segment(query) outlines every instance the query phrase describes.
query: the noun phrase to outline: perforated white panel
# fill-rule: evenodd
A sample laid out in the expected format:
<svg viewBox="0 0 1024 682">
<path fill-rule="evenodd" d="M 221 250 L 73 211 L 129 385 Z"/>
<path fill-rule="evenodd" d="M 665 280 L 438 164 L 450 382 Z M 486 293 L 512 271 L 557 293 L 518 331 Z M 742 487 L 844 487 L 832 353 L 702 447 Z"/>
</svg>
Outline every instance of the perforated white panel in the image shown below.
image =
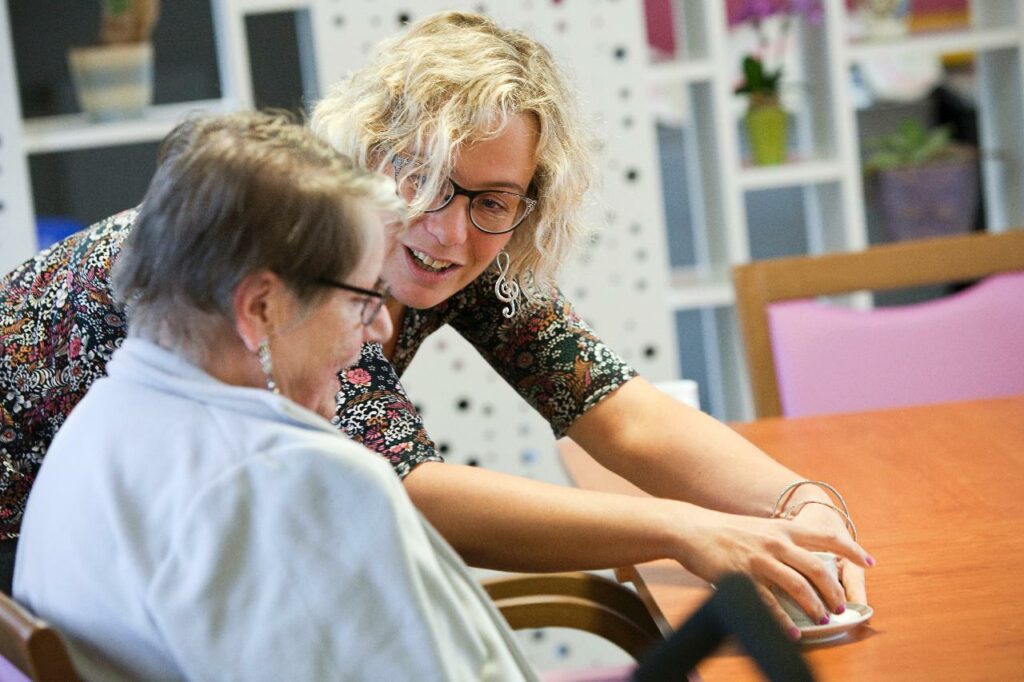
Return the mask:
<svg viewBox="0 0 1024 682">
<path fill-rule="evenodd" d="M 405 23 L 443 9 L 468 9 L 490 14 L 502 24 L 523 29 L 546 44 L 575 79 L 602 141 L 603 191 L 594 192 L 589 219 L 605 227 L 588 251 L 558 279 L 562 288 L 599 335 L 649 379 L 663 380 L 677 377 L 675 338 L 669 311 L 663 302 L 668 270 L 654 124 L 643 82 L 646 48 L 643 30 L 643 7 L 640 1 L 599 0 L 467 2 L 372 0 L 314 0 L 313 25 L 321 92 L 360 63 L 376 41 L 401 29 Z M 472 463 L 533 478 L 568 483 L 555 456 L 550 427 L 507 386 L 454 331 L 444 328 L 425 343 L 403 380 L 414 401 L 421 407 L 428 430 L 450 461 Z M 520 633 L 529 658 L 540 669 L 618 664 L 630 660 L 620 651 L 581 632 L 553 629 Z"/>
<path fill-rule="evenodd" d="M 339 0 L 314 1 L 314 30 L 318 69 L 322 91 L 360 63 L 376 41 L 401 29 L 405 23 L 443 9 L 466 9 L 487 12 L 502 24 L 523 29 L 549 46 L 577 83 L 603 142 L 604 192 L 594 192 L 590 219 L 606 227 L 580 260 L 569 267 L 559 279 L 563 289 L 595 330 L 644 375 L 655 380 L 675 377 L 675 346 L 669 315 L 660 295 L 667 283 L 667 265 L 653 123 L 644 102 L 643 71 L 646 56 L 641 3 L 610 0 L 555 2 L 549 0 L 491 3 L 420 1 L 343 2 Z M 454 333 L 446 328 L 427 341 L 403 380 L 411 395 L 423 411 L 428 430 L 451 461 L 481 465 L 546 480 L 565 481 L 553 452 L 550 428 Z"/>
<path fill-rule="evenodd" d="M 6 3 L 0 3 L 0 103 L 0 163 L 0 276 L 31 256 L 36 250 L 33 209 L 28 170 L 22 147 L 20 109 L 13 52 L 11 42 L 9 17 Z"/>
</svg>

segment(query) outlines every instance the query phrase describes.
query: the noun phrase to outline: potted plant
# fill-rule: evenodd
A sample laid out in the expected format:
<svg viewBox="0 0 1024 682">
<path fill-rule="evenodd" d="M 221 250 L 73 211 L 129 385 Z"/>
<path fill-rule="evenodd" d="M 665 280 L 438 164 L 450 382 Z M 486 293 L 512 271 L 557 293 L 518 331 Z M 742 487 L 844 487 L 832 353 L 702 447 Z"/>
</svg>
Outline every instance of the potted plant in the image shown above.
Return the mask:
<svg viewBox="0 0 1024 682">
<path fill-rule="evenodd" d="M 734 89 L 735 94 L 748 96 L 748 108 L 744 120 L 753 163 L 758 165 L 777 164 L 785 161 L 788 154 L 788 114 L 781 105 L 780 94 L 783 73 L 782 58 L 788 47 L 788 38 L 795 18 L 802 17 L 812 23 L 820 22 L 823 11 L 819 0 L 746 0 L 730 18 L 732 24 L 748 22 L 754 30 L 758 45 L 756 52 L 745 55 L 742 61 L 743 80 Z M 776 28 L 774 36 L 770 36 L 769 24 Z"/>
<path fill-rule="evenodd" d="M 952 141 L 949 126 L 941 126 L 928 130 L 916 120 L 906 120 L 897 132 L 882 136 L 867 143 L 867 148 L 872 150 L 865 163 L 865 170 L 871 179 L 882 224 L 895 239 L 909 239 L 967 232 L 973 228 L 978 204 L 977 150 L 971 146 Z"/>
<path fill-rule="evenodd" d="M 91 117 L 98 120 L 110 120 L 141 116 L 152 100 L 153 54 L 151 35 L 159 13 L 159 0 L 101 0 L 102 16 L 98 45 L 70 48 L 68 52 L 69 64 L 81 108 Z"/>
</svg>

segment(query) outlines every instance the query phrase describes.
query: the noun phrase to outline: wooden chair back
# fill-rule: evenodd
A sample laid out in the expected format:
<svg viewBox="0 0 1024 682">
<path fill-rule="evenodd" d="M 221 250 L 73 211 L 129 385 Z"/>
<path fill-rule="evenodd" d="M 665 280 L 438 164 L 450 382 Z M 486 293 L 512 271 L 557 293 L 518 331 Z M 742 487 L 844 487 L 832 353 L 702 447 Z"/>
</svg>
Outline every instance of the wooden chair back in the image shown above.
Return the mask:
<svg viewBox="0 0 1024 682">
<path fill-rule="evenodd" d="M 589 632 L 617 645 L 637 660 L 646 652 L 662 641 L 665 634 L 636 593 L 621 585 L 596 575 L 581 572 L 574 573 L 523 575 L 484 581 L 483 586 L 513 630 L 547 627 L 564 627 Z"/>
<path fill-rule="evenodd" d="M 80 679 L 75 671 L 66 647 L 58 632 L 51 626 L 36 617 L 8 596 L 0 592 L 0 655 L 28 678 L 36 682 L 76 682 Z"/>
<path fill-rule="evenodd" d="M 1002 272 L 1024 270 L 1024 228 L 996 234 L 984 233 L 912 241 L 876 246 L 858 252 L 782 258 L 754 262 L 733 268 L 738 313 L 756 411 L 758 418 L 783 415 L 768 320 L 768 306 L 775 302 L 867 291 L 881 291 L 928 285 L 969 281 Z"/>
</svg>

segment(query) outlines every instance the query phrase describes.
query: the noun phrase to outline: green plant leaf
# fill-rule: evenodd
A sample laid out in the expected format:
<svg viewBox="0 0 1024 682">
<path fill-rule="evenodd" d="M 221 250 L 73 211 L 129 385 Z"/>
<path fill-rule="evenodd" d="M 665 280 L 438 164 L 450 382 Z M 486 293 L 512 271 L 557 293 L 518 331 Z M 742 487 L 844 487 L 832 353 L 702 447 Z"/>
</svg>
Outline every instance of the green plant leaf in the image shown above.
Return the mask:
<svg viewBox="0 0 1024 682">
<path fill-rule="evenodd" d="M 865 146 L 873 152 L 865 162 L 865 170 L 869 172 L 902 166 L 922 165 L 949 153 L 952 148 L 950 127 L 942 126 L 928 131 L 916 120 L 908 119 L 901 124 L 897 132 L 881 136 L 866 142 Z"/>
<path fill-rule="evenodd" d="M 755 56 L 749 55 L 743 58 L 742 67 L 744 78 L 744 82 L 740 84 L 734 89 L 734 93 L 748 95 L 758 93 L 772 95 L 777 93 L 782 72 L 781 67 L 773 71 L 766 70 L 761 59 Z"/>
<path fill-rule="evenodd" d="M 110 16 L 119 16 L 128 13 L 130 10 L 130 0 L 103 0 L 106 13 Z"/>
</svg>

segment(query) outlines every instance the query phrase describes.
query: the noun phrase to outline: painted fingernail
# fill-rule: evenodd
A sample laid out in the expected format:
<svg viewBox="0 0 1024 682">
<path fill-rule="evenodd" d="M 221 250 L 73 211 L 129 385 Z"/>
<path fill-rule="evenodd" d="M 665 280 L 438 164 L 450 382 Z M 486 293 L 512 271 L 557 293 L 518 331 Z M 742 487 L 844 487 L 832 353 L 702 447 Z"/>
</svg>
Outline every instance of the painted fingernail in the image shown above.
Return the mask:
<svg viewBox="0 0 1024 682">
<path fill-rule="evenodd" d="M 839 615 L 844 613 L 846 609 L 845 605 L 844 604 L 840 604 L 832 611 L 837 615 Z"/>
<path fill-rule="evenodd" d="M 795 626 L 788 629 L 788 636 L 794 641 L 800 640 L 801 634 L 800 629 Z"/>
<path fill-rule="evenodd" d="M 818 622 L 819 625 L 827 625 L 830 621 L 829 615 L 825 613 L 822 617 Z"/>
<path fill-rule="evenodd" d="M 870 567 L 874 567 L 876 564 L 876 560 L 870 555 L 865 555 L 865 560 L 866 564 Z"/>
</svg>

